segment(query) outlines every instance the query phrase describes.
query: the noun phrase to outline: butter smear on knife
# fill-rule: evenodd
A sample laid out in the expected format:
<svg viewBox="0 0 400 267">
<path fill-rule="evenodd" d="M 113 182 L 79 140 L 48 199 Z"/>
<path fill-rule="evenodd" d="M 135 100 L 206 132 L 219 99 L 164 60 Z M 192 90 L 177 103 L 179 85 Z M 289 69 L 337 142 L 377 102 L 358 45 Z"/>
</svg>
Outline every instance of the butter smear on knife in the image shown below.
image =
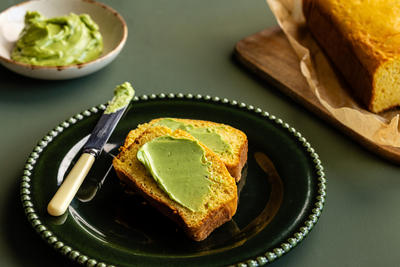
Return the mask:
<svg viewBox="0 0 400 267">
<path fill-rule="evenodd" d="M 129 82 L 125 82 L 125 83 L 116 87 L 114 91 L 114 97 L 113 97 L 104 113 L 105 114 L 115 113 L 117 111 L 123 108 L 129 104 L 135 93 L 135 92 L 130 83 Z"/>
</svg>

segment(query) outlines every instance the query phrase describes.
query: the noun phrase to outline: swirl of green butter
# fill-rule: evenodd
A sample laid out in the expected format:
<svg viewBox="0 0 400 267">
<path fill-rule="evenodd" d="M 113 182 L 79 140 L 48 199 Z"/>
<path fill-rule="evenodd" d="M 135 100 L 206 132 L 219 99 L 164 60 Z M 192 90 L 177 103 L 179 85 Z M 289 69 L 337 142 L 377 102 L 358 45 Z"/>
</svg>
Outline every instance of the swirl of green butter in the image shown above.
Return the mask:
<svg viewBox="0 0 400 267">
<path fill-rule="evenodd" d="M 28 11 L 25 17 L 25 27 L 21 34 L 16 46 L 12 52 L 11 58 L 16 61 L 33 65 L 46 66 L 61 66 L 84 63 L 98 58 L 101 54 L 103 50 L 103 41 L 97 24 L 86 14 L 77 15 L 72 13 L 68 16 L 63 16 L 47 19 L 39 13 L 35 11 L 31 12 Z"/>
<path fill-rule="evenodd" d="M 107 114 L 114 113 L 128 105 L 132 99 L 135 93 L 135 92 L 130 83 L 129 82 L 125 82 L 124 84 L 117 86 L 114 90 L 114 95 L 113 99 L 112 99 L 103 114 Z"/>
<path fill-rule="evenodd" d="M 211 191 L 210 186 L 212 182 L 207 178 L 210 174 L 208 170 L 211 163 L 206 160 L 205 156 L 205 152 L 202 146 L 197 141 L 186 138 L 177 138 L 167 135 L 153 139 L 140 148 L 137 155 L 138 160 L 143 164 L 162 190 L 173 200 L 193 211 L 199 211 L 203 204 L 204 196 Z"/>
<path fill-rule="evenodd" d="M 196 128 L 192 125 L 188 125 L 174 120 L 169 118 L 165 119 L 162 119 L 154 125 L 162 125 L 167 127 L 173 130 L 180 129 L 186 131 L 210 149 L 215 153 L 231 153 L 230 146 L 226 141 L 222 139 L 221 135 L 213 129 L 200 127 Z"/>
</svg>

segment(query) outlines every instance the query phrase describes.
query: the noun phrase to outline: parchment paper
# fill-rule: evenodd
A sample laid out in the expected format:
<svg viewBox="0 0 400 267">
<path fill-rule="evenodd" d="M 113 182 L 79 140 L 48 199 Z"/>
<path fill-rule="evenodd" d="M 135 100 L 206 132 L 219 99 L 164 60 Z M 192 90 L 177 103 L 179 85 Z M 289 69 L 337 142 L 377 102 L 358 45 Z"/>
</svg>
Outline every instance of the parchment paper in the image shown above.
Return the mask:
<svg viewBox="0 0 400 267">
<path fill-rule="evenodd" d="M 370 113 L 363 104 L 354 96 L 341 76 L 337 74 L 337 70 L 331 64 L 312 37 L 306 26 L 304 16 L 302 10 L 302 0 L 266 0 L 268 4 L 275 16 L 280 26 L 288 38 L 293 48 L 300 60 L 300 66 L 302 73 L 307 80 L 310 86 L 310 90 L 314 93 L 322 105 L 340 122 L 366 138 L 380 145 L 387 145 L 395 147 L 400 147 L 400 136 L 398 130 L 399 118 L 400 110 L 386 112 L 379 114 Z"/>
</svg>

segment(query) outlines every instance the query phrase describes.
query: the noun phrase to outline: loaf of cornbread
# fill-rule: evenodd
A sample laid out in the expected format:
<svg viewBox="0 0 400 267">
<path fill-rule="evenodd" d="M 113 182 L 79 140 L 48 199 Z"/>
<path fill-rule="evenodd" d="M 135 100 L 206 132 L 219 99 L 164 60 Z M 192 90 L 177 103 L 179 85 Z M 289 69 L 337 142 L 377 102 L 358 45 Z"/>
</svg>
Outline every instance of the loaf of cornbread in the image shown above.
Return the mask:
<svg viewBox="0 0 400 267">
<path fill-rule="evenodd" d="M 230 153 L 221 153 L 215 152 L 220 158 L 224 163 L 231 175 L 235 178 L 236 182 L 240 180 L 243 167 L 247 161 L 248 143 L 247 136 L 241 131 L 228 125 L 207 121 L 200 120 L 184 119 L 174 118 L 171 120 L 184 123 L 188 125 L 192 125 L 196 128 L 200 127 L 209 129 L 216 130 L 226 142 L 230 145 L 231 151 Z M 129 132 L 128 136 L 126 138 L 124 147 L 122 149 L 126 148 L 142 133 L 146 130 L 153 125 L 166 118 L 157 118 L 159 119 L 154 119 L 147 123 L 139 125 L 137 128 Z"/>
<path fill-rule="evenodd" d="M 137 153 L 145 144 L 156 138 L 167 136 L 195 140 L 193 136 L 182 130 L 178 129 L 174 131 L 165 126 L 158 125 L 144 130 L 128 147 L 125 147 L 113 161 L 114 168 L 120 180 L 124 182 L 145 198 L 148 202 L 177 223 L 189 237 L 196 241 L 202 241 L 215 229 L 231 219 L 236 212 L 238 199 L 236 181 L 230 174 L 221 160 L 210 149 L 199 143 L 204 148 L 206 160 L 211 163 L 208 167 L 210 186 L 210 191 L 203 198 L 202 204 L 198 210 L 193 211 L 170 198 L 168 194 L 163 191 L 143 164 L 138 160 Z"/>
<path fill-rule="evenodd" d="M 357 0 L 303 0 L 303 12 L 305 16 L 307 25 L 314 37 L 337 67 L 357 95 L 371 112 L 378 113 L 400 106 L 400 5 L 400 1 L 380 0 L 363 1 Z"/>
</svg>

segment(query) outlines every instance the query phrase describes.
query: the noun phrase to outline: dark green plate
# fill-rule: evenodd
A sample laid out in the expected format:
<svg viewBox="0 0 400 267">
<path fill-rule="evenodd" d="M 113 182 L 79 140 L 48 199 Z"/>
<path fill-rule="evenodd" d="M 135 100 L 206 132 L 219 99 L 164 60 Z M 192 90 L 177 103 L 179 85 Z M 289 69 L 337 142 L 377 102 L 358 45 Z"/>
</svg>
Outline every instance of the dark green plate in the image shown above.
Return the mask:
<svg viewBox="0 0 400 267">
<path fill-rule="evenodd" d="M 86 266 L 230 266 L 263 266 L 286 254 L 307 236 L 319 218 L 325 201 L 325 176 L 318 155 L 301 134 L 278 118 L 244 103 L 200 95 L 162 94 L 136 97 L 114 132 L 100 157 L 95 163 L 80 190 L 63 216 L 55 218 L 47 214 L 46 207 L 60 184 L 80 153 L 80 149 L 100 117 L 105 106 L 101 105 L 75 115 L 52 130 L 37 145 L 27 161 L 21 183 L 21 195 L 23 207 L 30 222 L 43 239 L 58 251 Z M 184 235 L 181 229 L 138 196 L 126 194 L 111 166 L 112 156 L 117 154 L 128 132 L 138 125 L 160 117 L 188 118 L 206 120 L 227 124 L 241 130 L 247 135 L 249 142 L 248 161 L 243 172 L 243 179 L 238 185 L 240 192 L 238 209 L 232 220 L 217 229 L 203 242 L 195 242 Z M 268 156 L 281 178 L 275 181 L 264 172 L 253 157 L 256 152 L 261 152 Z"/>
</svg>

